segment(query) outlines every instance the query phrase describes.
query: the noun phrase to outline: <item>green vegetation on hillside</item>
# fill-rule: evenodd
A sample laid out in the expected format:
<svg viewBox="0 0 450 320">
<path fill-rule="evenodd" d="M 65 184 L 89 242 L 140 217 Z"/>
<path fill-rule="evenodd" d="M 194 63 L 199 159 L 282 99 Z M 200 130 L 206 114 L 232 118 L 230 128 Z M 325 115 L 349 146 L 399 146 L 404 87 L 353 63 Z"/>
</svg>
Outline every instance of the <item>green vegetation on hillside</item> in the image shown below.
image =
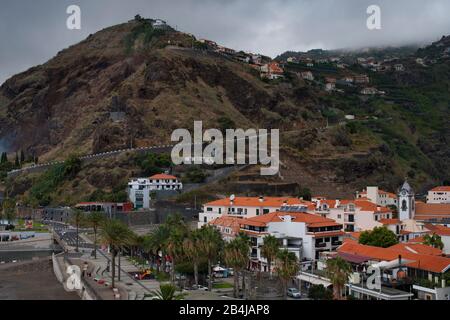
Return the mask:
<svg viewBox="0 0 450 320">
<path fill-rule="evenodd" d="M 36 199 L 41 206 L 45 206 L 51 203 L 53 194 L 63 182 L 69 180 L 73 179 L 81 168 L 81 160 L 75 155 L 71 155 L 64 163 L 55 165 L 50 168 L 43 174 L 34 182 L 30 190 L 30 197 Z"/>
</svg>

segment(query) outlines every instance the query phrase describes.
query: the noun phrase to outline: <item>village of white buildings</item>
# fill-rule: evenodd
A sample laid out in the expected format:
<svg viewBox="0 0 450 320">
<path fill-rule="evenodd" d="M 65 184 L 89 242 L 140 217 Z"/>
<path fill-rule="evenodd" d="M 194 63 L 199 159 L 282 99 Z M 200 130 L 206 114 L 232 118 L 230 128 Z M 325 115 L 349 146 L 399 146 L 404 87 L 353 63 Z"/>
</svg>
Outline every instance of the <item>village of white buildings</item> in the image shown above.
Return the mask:
<svg viewBox="0 0 450 320">
<path fill-rule="evenodd" d="M 450 270 L 450 186 L 439 186 L 429 190 L 427 196 L 417 200 L 415 191 L 406 180 L 395 193 L 387 192 L 373 185 L 355 192 L 353 197 L 348 199 L 331 199 L 324 195 L 312 196 L 310 200 L 294 197 L 242 197 L 234 195 L 203 204 L 195 228 L 211 225 L 217 229 L 227 243 L 243 233 L 249 238 L 251 245 L 249 270 L 268 272 L 269 266 L 261 251 L 265 237 L 271 235 L 279 240 L 280 247 L 294 253 L 302 266 L 296 278 L 307 286 L 315 285 L 332 286 L 326 275 L 327 260 L 340 256 L 352 266 L 352 273 L 346 286 L 346 294 L 360 299 L 407 300 L 413 297 L 426 300 L 450 300 L 449 276 Z M 124 211 L 145 210 L 151 207 L 151 198 L 156 193 L 178 193 L 184 188 L 178 177 L 164 173 L 147 178 L 131 179 L 128 186 L 129 204 L 95 203 L 80 203 L 76 207 L 89 211 L 102 210 L 110 213 L 114 210 Z M 362 236 L 380 228 L 388 230 L 395 238 L 395 244 L 383 247 L 359 243 Z M 369 289 L 366 283 L 368 266 L 380 267 L 381 289 Z M 398 288 L 405 284 L 410 284 L 415 292 L 405 292 Z M 430 243 L 429 238 L 440 240 Z"/>
<path fill-rule="evenodd" d="M 295 253 L 303 266 L 298 277 L 308 283 L 329 286 L 330 282 L 321 275 L 326 267 L 326 260 L 337 256 L 341 257 L 352 265 L 354 273 L 347 285 L 350 294 L 358 298 L 370 298 L 392 300 L 402 300 L 411 297 L 412 293 L 395 290 L 391 284 L 401 284 L 407 277 L 416 281 L 413 287 L 420 299 L 449 299 L 450 289 L 446 281 L 450 267 L 450 187 L 437 187 L 429 191 L 426 202 L 416 201 L 414 191 L 408 182 L 404 182 L 396 194 L 384 191 L 375 186 L 370 186 L 360 192 L 356 192 L 354 199 L 329 199 L 324 196 L 315 196 L 309 201 L 300 198 L 284 197 L 238 197 L 233 195 L 227 198 L 205 203 L 199 216 L 198 227 L 209 224 L 218 228 L 226 241 L 230 241 L 242 231 L 250 238 L 252 244 L 250 269 L 255 270 L 268 271 L 268 263 L 261 253 L 261 247 L 266 236 L 271 235 L 276 237 L 284 248 Z M 373 230 L 377 228 L 386 228 L 394 233 L 399 243 L 386 248 L 360 244 L 358 240 L 363 232 Z M 359 272 L 367 269 L 371 265 L 382 267 L 382 290 L 371 290 L 367 288 Z M 439 236 L 444 246 L 439 248 L 428 245 L 424 239 L 431 235 Z"/>
</svg>

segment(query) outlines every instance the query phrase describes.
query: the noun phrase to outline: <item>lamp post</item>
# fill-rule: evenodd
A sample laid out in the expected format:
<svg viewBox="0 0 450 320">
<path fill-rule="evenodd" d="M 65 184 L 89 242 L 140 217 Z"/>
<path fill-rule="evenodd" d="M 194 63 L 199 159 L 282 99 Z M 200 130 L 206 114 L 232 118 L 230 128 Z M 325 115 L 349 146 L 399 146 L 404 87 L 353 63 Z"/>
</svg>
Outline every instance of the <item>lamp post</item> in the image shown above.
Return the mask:
<svg viewBox="0 0 450 320">
<path fill-rule="evenodd" d="M 302 284 L 301 278 L 302 270 L 302 259 L 303 243 L 303 239 L 301 239 L 299 249 L 299 262 L 300 268 L 299 273 L 299 289 L 300 297 L 301 299 L 302 292 L 302 288 L 301 284 Z"/>
</svg>

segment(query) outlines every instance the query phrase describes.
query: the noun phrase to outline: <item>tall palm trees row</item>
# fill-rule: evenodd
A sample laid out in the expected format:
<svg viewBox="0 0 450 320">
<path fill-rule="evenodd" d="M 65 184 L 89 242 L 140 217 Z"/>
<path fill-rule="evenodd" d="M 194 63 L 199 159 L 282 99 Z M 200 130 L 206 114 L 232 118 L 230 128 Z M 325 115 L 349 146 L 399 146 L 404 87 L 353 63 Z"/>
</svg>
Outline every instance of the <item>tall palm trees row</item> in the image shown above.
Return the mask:
<svg viewBox="0 0 450 320">
<path fill-rule="evenodd" d="M 224 245 L 220 232 L 215 228 L 211 226 L 206 226 L 197 230 L 191 231 L 179 215 L 172 215 L 167 218 L 166 222 L 162 224 L 151 234 L 145 237 L 143 246 L 146 252 L 155 257 L 160 257 L 162 261 L 157 267 L 162 266 L 164 272 L 166 269 L 166 258 L 169 257 L 171 261 L 170 274 L 171 281 L 174 282 L 175 278 L 175 268 L 179 262 L 188 262 L 192 263 L 194 271 L 194 281 L 197 286 L 199 284 L 198 269 L 201 262 L 206 261 L 208 265 L 208 272 L 209 276 L 208 287 L 210 291 L 212 288 L 212 272 L 213 264 L 219 261 Z"/>
<path fill-rule="evenodd" d="M 241 233 L 232 241 L 225 243 L 219 231 L 214 226 L 206 225 L 200 229 L 190 230 L 180 215 L 172 215 L 152 233 L 142 237 L 135 234 L 124 224 L 117 220 L 106 219 L 105 214 L 100 212 L 92 212 L 86 215 L 80 211 L 76 211 L 73 218 L 77 231 L 77 239 L 80 225 L 90 226 L 94 232 L 94 253 L 96 259 L 97 240 L 99 234 L 101 242 L 110 247 L 112 270 L 112 288 L 115 283 L 115 261 L 118 253 L 126 247 L 133 253 L 139 250 L 148 254 L 155 259 L 162 260 L 157 265 L 158 271 L 166 272 L 167 258 L 171 261 L 169 273 L 172 285 L 175 281 L 175 269 L 178 264 L 187 262 L 193 265 L 195 286 L 199 284 L 199 264 L 207 262 L 208 282 L 208 289 L 212 291 L 213 266 L 220 261 L 224 261 L 227 266 L 234 269 L 234 297 L 239 296 L 239 276 L 242 275 L 242 288 L 245 292 L 244 272 L 249 264 L 251 249 L 251 243 L 247 235 Z M 278 239 L 270 234 L 263 238 L 261 249 L 261 254 L 267 261 L 269 274 L 271 278 L 273 269 L 282 283 L 284 296 L 286 299 L 288 283 L 299 273 L 300 265 L 295 253 L 282 248 Z M 335 258 L 327 261 L 327 274 L 333 285 L 335 299 L 339 299 L 342 294 L 342 289 L 345 285 L 351 272 L 351 266 L 341 258 Z"/>
</svg>

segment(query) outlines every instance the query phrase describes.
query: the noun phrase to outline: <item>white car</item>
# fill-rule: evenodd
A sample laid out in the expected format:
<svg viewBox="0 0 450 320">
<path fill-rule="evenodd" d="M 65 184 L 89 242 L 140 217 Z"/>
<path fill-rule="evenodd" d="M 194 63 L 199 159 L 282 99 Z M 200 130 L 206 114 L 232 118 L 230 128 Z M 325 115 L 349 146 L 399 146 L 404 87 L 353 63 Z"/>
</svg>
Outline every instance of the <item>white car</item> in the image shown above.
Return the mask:
<svg viewBox="0 0 450 320">
<path fill-rule="evenodd" d="M 209 290 L 208 287 L 207 287 L 200 285 L 195 285 L 191 288 L 194 290 L 204 291 L 208 291 Z"/>
<path fill-rule="evenodd" d="M 287 290 L 287 294 L 289 297 L 296 298 L 301 298 L 301 295 L 298 289 L 294 288 L 290 288 Z"/>
</svg>

